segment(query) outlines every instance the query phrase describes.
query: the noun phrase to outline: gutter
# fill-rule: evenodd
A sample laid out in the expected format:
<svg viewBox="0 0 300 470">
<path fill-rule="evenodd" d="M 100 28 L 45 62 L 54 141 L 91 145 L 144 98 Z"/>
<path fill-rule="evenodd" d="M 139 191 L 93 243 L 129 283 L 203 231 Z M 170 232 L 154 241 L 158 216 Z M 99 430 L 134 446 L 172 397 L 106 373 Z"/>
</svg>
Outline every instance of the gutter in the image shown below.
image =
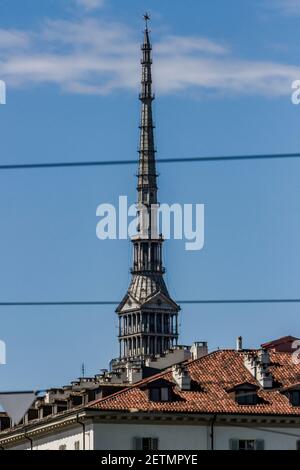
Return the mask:
<svg viewBox="0 0 300 470">
<path fill-rule="evenodd" d="M 30 449 L 32 452 L 33 448 L 33 439 L 31 439 L 31 438 L 27 436 L 26 429 L 24 433 L 24 438 L 28 440 L 30 443 Z"/>
<path fill-rule="evenodd" d="M 214 450 L 214 426 L 217 419 L 217 414 L 215 413 L 212 417 L 211 421 L 210 422 L 210 435 L 211 443 L 210 450 Z"/>
<path fill-rule="evenodd" d="M 77 414 L 76 417 L 76 422 L 82 426 L 83 440 L 83 450 L 85 450 L 85 433 L 86 427 L 84 422 L 79 420 L 79 414 Z"/>
</svg>

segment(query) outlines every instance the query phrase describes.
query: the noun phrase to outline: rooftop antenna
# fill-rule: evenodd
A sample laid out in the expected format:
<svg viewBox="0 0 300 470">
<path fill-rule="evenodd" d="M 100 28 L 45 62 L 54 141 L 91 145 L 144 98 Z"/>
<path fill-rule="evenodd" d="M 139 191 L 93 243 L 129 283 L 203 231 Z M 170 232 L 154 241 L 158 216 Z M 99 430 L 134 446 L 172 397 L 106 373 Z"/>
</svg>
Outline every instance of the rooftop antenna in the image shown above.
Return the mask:
<svg viewBox="0 0 300 470">
<path fill-rule="evenodd" d="M 85 376 L 85 365 L 83 362 L 81 368 L 82 377 L 84 378 Z"/>
</svg>

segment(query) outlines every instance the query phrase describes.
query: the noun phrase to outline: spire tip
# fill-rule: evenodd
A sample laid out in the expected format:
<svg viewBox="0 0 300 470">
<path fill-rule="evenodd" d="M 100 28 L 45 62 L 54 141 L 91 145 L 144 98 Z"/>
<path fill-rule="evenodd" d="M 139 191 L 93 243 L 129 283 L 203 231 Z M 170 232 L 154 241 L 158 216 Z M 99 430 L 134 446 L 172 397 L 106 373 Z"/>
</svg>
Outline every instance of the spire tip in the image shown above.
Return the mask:
<svg viewBox="0 0 300 470">
<path fill-rule="evenodd" d="M 150 14 L 146 12 L 143 16 L 143 17 L 145 21 L 145 28 L 147 31 L 148 27 L 148 23 L 150 20 Z"/>
</svg>

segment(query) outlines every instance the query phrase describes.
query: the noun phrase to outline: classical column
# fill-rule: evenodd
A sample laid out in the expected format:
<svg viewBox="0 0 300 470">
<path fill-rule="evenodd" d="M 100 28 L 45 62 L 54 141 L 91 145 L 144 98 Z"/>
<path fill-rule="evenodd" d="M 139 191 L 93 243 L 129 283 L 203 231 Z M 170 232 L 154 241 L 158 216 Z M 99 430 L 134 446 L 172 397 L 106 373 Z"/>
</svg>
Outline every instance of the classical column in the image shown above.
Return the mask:
<svg viewBox="0 0 300 470">
<path fill-rule="evenodd" d="M 147 350 L 146 354 L 149 355 L 150 355 L 150 336 L 147 336 Z"/>
</svg>

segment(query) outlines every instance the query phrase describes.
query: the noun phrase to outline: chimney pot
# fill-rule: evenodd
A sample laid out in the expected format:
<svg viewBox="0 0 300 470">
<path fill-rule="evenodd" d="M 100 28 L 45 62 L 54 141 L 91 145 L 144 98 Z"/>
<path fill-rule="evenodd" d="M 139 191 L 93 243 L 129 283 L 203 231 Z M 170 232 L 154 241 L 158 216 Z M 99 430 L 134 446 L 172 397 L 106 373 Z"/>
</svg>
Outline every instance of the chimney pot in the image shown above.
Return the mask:
<svg viewBox="0 0 300 470">
<path fill-rule="evenodd" d="M 243 348 L 243 343 L 242 345 L 243 339 L 242 341 L 242 336 L 238 336 L 237 339 L 236 345 L 236 349 L 237 351 L 241 351 Z"/>
</svg>

